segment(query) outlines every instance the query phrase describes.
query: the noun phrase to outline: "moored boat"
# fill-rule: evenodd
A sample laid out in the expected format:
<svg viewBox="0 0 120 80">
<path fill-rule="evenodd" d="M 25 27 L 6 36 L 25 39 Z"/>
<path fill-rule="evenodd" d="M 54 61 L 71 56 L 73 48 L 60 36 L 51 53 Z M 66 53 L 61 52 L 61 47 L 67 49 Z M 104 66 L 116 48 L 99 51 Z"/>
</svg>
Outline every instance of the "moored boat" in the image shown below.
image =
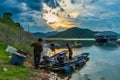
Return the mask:
<svg viewBox="0 0 120 80">
<path fill-rule="evenodd" d="M 66 57 L 66 52 L 64 51 L 62 52 L 57 54 L 53 56 L 49 57 L 46 56 L 46 59 L 44 55 L 44 62 L 43 60 L 40 64 L 41 67 L 42 65 L 42 68 L 48 68 L 53 71 L 57 72 L 68 73 L 75 69 L 80 68 L 82 68 L 86 63 L 89 59 L 88 55 L 89 57 L 89 53 L 83 53 L 79 55 L 75 56 L 74 56 L 72 60 L 69 60 L 67 56 Z M 59 62 L 58 57 L 62 57 L 61 58 L 62 61 L 60 61 Z"/>
<path fill-rule="evenodd" d="M 109 41 L 115 41 L 119 38 L 119 34 L 111 31 L 102 31 L 104 32 L 100 32 L 96 34 L 95 35 L 96 42 L 100 42 L 105 43 Z"/>
</svg>

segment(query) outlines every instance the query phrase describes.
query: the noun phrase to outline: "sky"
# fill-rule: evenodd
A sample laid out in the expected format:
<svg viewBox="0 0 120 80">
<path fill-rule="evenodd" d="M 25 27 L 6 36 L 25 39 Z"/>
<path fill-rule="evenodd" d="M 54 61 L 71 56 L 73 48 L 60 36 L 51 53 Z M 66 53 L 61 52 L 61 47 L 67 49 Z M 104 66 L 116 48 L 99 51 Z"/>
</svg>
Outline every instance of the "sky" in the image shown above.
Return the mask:
<svg viewBox="0 0 120 80">
<path fill-rule="evenodd" d="M 119 17 L 120 11 L 120 0 L 0 0 L 1 1 L 0 6 L 0 15 L 1 15 L 5 12 L 10 12 L 13 14 L 13 18 L 16 22 L 20 22 L 23 27 L 26 31 L 35 32 L 45 32 L 54 31 L 52 30 L 61 31 L 70 28 L 74 27 L 85 28 L 95 31 L 114 31 L 120 33 L 120 15 Z"/>
</svg>

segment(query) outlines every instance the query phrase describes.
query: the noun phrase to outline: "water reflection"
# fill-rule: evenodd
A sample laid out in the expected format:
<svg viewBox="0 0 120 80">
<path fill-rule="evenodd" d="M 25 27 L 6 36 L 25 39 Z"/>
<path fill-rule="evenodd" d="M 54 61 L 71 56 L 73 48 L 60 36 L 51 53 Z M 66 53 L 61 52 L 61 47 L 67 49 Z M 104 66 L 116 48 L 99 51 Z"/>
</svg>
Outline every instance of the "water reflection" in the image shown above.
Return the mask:
<svg viewBox="0 0 120 80">
<path fill-rule="evenodd" d="M 90 47 L 88 47 L 82 48 L 77 51 L 77 54 L 79 54 L 79 52 L 89 52 L 90 54 L 90 61 L 87 63 L 85 68 L 84 68 L 80 71 L 79 72 L 81 73 L 80 76 L 79 76 L 75 74 L 74 74 L 70 80 L 115 80 L 113 79 L 117 77 L 117 80 L 120 80 L 120 75 L 119 77 L 120 71 L 120 65 L 118 61 L 120 60 L 119 55 L 120 57 L 119 50 L 120 52 L 120 48 L 117 45 L 113 44 L 112 45 L 108 43 L 107 44 L 103 45 L 105 44 L 99 45 L 94 45 Z"/>
<path fill-rule="evenodd" d="M 77 44 L 75 43 L 80 44 L 81 43 L 84 47 L 87 46 L 88 47 L 94 45 L 95 41 L 93 40 L 84 40 L 86 41 L 82 40 L 45 40 L 49 43 L 54 43 L 58 44 L 62 47 L 66 46 L 67 43 L 72 44 L 70 45 L 75 44 Z"/>
<path fill-rule="evenodd" d="M 97 47 L 103 50 L 111 50 L 109 51 L 116 50 L 118 47 L 118 45 L 114 43 L 95 43 L 96 47 Z"/>
<path fill-rule="evenodd" d="M 79 41 L 75 40 L 71 41 L 60 40 L 56 41 L 58 40 L 52 42 L 57 43 L 63 46 L 67 43 L 73 44 L 77 41 L 77 43 L 82 43 L 83 47 L 81 48 L 74 49 L 75 53 L 74 55 L 76 55 L 86 52 L 90 53 L 90 59 L 87 63 L 82 69 L 74 71 L 74 72 L 65 76 L 58 74 L 57 75 L 58 77 L 63 79 L 64 80 L 120 80 L 120 75 L 119 77 L 120 71 L 120 63 L 119 65 L 120 57 L 120 48 L 117 44 L 113 43 L 109 42 L 111 43 L 95 43 L 95 41 L 81 41 L 81 40 Z M 58 50 L 59 52 L 59 49 Z"/>
</svg>

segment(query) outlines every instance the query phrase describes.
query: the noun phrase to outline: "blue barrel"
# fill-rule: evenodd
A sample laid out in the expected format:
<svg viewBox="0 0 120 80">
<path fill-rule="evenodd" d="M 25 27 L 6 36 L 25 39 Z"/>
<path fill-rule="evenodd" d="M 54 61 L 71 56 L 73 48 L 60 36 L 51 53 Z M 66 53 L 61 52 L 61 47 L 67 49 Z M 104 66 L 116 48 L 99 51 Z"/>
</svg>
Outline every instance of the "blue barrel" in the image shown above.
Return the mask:
<svg viewBox="0 0 120 80">
<path fill-rule="evenodd" d="M 25 57 L 21 56 L 17 54 L 14 54 L 13 52 L 10 62 L 11 64 L 21 66 L 19 65 L 23 65 L 24 60 L 25 62 Z"/>
<path fill-rule="evenodd" d="M 71 72 L 71 68 L 68 66 L 67 66 L 63 68 L 63 72 L 66 73 L 70 73 Z"/>
</svg>

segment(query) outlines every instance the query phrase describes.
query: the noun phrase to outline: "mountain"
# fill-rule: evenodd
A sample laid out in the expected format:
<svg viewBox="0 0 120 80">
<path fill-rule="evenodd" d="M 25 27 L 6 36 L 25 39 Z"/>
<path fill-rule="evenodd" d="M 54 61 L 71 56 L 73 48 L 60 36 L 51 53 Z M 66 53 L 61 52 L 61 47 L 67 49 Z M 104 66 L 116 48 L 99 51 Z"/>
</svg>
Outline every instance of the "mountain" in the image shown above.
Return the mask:
<svg viewBox="0 0 120 80">
<path fill-rule="evenodd" d="M 93 38 L 94 36 L 97 32 L 92 31 L 88 29 L 84 29 L 75 27 L 73 28 L 68 29 L 64 31 L 63 31 L 51 36 L 48 37 L 50 38 Z"/>
<path fill-rule="evenodd" d="M 34 36 L 43 38 L 48 37 L 54 35 L 58 33 L 57 31 L 54 31 L 45 33 L 39 32 L 33 33 Z"/>
<path fill-rule="evenodd" d="M 25 30 L 21 27 L 20 23 L 13 21 L 11 17 L 10 13 L 4 13 L 2 17 L 0 19 L 0 40 L 5 42 L 9 45 L 13 46 L 19 49 L 26 49 L 27 50 L 28 49 L 30 44 L 31 44 L 32 41 L 36 39 L 31 33 L 24 31 Z"/>
</svg>

